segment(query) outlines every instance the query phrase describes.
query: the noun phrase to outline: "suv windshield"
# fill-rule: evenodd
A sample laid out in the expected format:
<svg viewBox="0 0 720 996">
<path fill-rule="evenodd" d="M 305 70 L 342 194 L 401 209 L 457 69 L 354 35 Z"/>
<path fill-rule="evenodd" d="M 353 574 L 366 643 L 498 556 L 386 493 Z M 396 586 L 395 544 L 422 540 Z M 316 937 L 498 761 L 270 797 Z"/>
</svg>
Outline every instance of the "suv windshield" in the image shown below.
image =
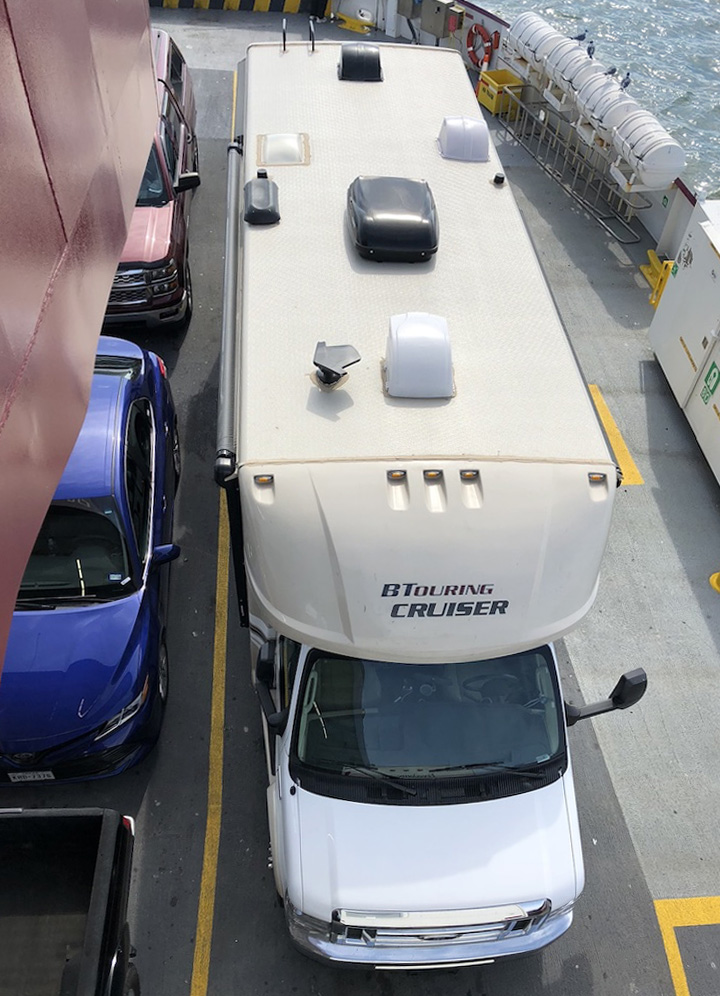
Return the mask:
<svg viewBox="0 0 720 996">
<path fill-rule="evenodd" d="M 156 146 L 153 142 L 135 206 L 144 207 L 158 207 L 167 204 L 170 198 L 164 181 Z"/>
<path fill-rule="evenodd" d="M 387 776 L 389 787 L 400 778 L 416 788 L 439 779 L 500 779 L 504 785 L 493 794 L 515 794 L 554 780 L 564 766 L 565 741 L 561 717 L 562 703 L 550 648 L 544 647 L 506 657 L 462 663 L 413 665 L 339 657 L 317 651 L 308 658 L 294 736 L 293 766 L 304 787 L 326 794 L 347 795 L 320 787 L 327 776 L 337 789 L 338 777 L 376 782 L 378 774 Z"/>
<path fill-rule="evenodd" d="M 118 520 L 113 500 L 108 498 L 51 503 L 28 562 L 18 595 L 19 607 L 31 604 L 33 600 L 115 598 L 130 594 L 134 587 L 130 580 L 130 569 L 126 545 L 117 524 Z"/>
</svg>

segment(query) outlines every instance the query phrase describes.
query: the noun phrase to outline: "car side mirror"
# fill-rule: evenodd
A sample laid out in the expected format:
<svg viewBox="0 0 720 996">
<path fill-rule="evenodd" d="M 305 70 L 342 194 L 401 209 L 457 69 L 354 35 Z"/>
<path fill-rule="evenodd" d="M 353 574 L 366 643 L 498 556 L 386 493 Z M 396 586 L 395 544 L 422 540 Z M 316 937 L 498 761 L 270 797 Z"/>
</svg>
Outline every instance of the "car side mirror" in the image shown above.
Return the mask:
<svg viewBox="0 0 720 996">
<path fill-rule="evenodd" d="M 201 180 L 199 172 L 187 172 L 179 175 L 177 181 L 174 185 L 174 190 L 176 194 L 199 187 Z"/>
<path fill-rule="evenodd" d="M 160 545 L 154 548 L 151 561 L 151 569 L 155 569 L 178 558 L 181 552 L 181 548 L 175 544 Z"/>
<path fill-rule="evenodd" d="M 266 721 L 270 730 L 274 731 L 277 736 L 282 736 L 284 733 L 287 726 L 289 715 L 289 708 L 285 708 L 279 712 L 272 713 L 266 716 Z"/>
<path fill-rule="evenodd" d="M 265 641 L 259 650 L 256 665 L 256 680 L 269 688 L 274 687 L 274 668 L 275 646 L 275 640 Z"/>
<path fill-rule="evenodd" d="M 599 702 L 580 707 L 565 703 L 566 726 L 571 726 L 580 720 L 618 709 L 626 709 L 636 704 L 643 696 L 647 687 L 647 675 L 643 668 L 637 668 L 622 675 L 608 698 Z"/>
</svg>

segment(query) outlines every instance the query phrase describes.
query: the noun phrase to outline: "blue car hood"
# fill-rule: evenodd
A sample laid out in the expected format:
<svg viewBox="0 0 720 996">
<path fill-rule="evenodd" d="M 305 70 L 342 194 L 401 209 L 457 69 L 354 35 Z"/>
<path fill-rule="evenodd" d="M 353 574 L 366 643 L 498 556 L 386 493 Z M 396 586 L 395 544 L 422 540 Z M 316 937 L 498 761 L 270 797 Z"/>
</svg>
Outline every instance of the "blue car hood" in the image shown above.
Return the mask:
<svg viewBox="0 0 720 996">
<path fill-rule="evenodd" d="M 111 718 L 130 701 L 141 657 L 138 649 L 139 617 L 142 601 L 141 592 L 116 601 L 87 606 L 58 607 L 43 611 L 15 611 L 0 682 L 0 753 L 43 750 L 91 730 Z"/>
</svg>

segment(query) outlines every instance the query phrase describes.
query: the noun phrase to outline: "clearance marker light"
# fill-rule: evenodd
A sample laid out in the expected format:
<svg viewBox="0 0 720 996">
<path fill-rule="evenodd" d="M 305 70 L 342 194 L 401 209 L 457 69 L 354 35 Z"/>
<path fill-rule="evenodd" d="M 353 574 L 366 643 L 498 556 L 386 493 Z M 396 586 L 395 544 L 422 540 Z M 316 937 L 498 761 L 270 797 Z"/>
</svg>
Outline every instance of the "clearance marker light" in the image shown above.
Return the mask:
<svg viewBox="0 0 720 996">
<path fill-rule="evenodd" d="M 387 472 L 387 479 L 390 481 L 400 481 L 405 480 L 406 476 L 406 470 L 393 470 Z"/>
<path fill-rule="evenodd" d="M 479 470 L 460 470 L 460 476 L 461 480 L 467 481 L 471 481 L 479 479 Z"/>
<path fill-rule="evenodd" d="M 256 485 L 263 486 L 267 486 L 272 484 L 274 480 L 274 475 L 270 474 L 264 475 L 258 475 L 254 476 L 254 481 Z"/>
<path fill-rule="evenodd" d="M 442 479 L 443 474 L 442 470 L 425 470 L 423 473 L 424 479 L 427 481 L 433 481 L 437 480 Z"/>
<path fill-rule="evenodd" d="M 604 473 L 592 472 L 588 474 L 588 479 L 590 483 L 595 484 L 605 483 L 607 479 L 607 475 Z"/>
</svg>

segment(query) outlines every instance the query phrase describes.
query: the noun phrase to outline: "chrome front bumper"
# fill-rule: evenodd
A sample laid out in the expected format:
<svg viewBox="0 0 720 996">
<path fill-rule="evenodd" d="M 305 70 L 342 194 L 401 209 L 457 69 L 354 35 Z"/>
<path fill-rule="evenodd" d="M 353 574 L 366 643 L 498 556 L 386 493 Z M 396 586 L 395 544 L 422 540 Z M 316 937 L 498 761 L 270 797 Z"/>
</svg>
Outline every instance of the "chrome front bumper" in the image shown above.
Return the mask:
<svg viewBox="0 0 720 996">
<path fill-rule="evenodd" d="M 116 311 L 106 311 L 103 321 L 104 326 L 136 325 L 140 324 L 150 327 L 160 327 L 165 325 L 178 323 L 184 320 L 188 303 L 187 294 L 184 290 L 181 299 L 175 303 L 156 308 L 151 308 L 140 310 Z"/>
<path fill-rule="evenodd" d="M 334 925 L 324 924 L 295 911 L 290 901 L 286 900 L 286 918 L 292 940 L 303 953 L 323 962 L 386 970 L 411 970 L 461 967 L 493 962 L 500 959 L 528 954 L 541 949 L 559 938 L 572 925 L 573 909 L 551 913 L 526 927 L 505 924 L 501 926 L 484 924 L 474 928 L 455 929 L 451 928 L 392 931 L 372 931 L 362 930 L 338 932 Z"/>
</svg>

